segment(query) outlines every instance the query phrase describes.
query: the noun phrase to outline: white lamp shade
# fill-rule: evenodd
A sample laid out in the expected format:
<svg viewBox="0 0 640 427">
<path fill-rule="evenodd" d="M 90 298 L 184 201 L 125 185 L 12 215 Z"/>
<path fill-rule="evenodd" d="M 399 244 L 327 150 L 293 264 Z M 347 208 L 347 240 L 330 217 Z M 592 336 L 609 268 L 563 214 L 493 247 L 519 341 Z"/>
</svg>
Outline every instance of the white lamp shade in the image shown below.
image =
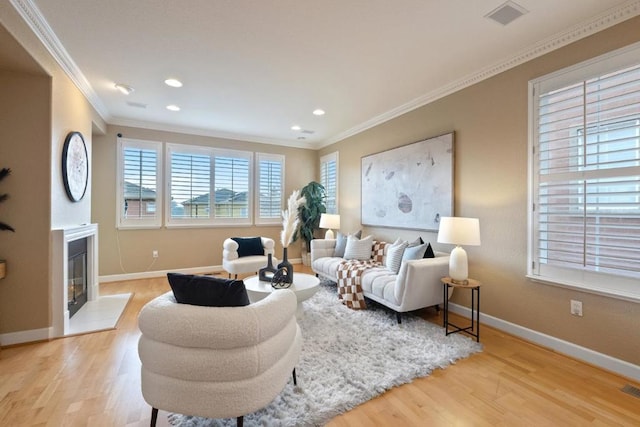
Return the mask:
<svg viewBox="0 0 640 427">
<path fill-rule="evenodd" d="M 334 234 L 331 229 L 340 229 L 340 216 L 337 214 L 330 214 L 322 213 L 320 220 L 319 227 L 328 229 L 325 234 L 325 239 L 334 239 Z"/>
<path fill-rule="evenodd" d="M 440 220 L 440 225 L 437 240 L 438 243 L 443 243 L 459 245 L 467 245 L 476 246 L 481 245 L 479 225 L 479 218 L 449 217 L 442 217 Z"/>
</svg>

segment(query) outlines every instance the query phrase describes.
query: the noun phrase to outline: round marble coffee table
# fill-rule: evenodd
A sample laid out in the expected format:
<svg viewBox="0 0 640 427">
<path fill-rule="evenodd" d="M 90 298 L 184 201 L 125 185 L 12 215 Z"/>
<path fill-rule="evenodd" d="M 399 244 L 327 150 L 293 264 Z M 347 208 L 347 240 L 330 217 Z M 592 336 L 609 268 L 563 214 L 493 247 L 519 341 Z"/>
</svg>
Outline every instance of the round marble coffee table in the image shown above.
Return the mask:
<svg viewBox="0 0 640 427">
<path fill-rule="evenodd" d="M 301 302 L 309 298 L 315 294 L 319 288 L 320 280 L 313 275 L 302 273 L 294 273 L 292 285 L 288 289 L 294 291 L 299 307 Z M 250 302 L 254 303 L 264 298 L 273 291 L 278 291 L 272 287 L 270 282 L 260 281 L 258 276 L 252 276 L 244 279 L 244 283 L 249 297 Z"/>
</svg>

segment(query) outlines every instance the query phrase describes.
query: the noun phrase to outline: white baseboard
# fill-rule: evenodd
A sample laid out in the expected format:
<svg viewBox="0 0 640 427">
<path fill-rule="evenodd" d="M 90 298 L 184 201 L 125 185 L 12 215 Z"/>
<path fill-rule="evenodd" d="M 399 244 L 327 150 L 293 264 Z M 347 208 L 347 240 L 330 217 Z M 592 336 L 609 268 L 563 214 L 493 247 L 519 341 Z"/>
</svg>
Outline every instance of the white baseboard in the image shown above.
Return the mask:
<svg viewBox="0 0 640 427">
<path fill-rule="evenodd" d="M 43 328 L 39 329 L 20 331 L 10 333 L 0 334 L 0 346 L 6 346 L 25 343 L 39 341 L 45 341 L 49 340 L 52 336 L 52 328 Z"/>
<path fill-rule="evenodd" d="M 210 266 L 186 268 L 179 269 L 163 270 L 121 274 L 99 276 L 99 282 L 103 283 L 130 280 L 154 278 L 166 276 L 167 273 L 172 272 L 187 274 L 201 274 L 221 271 L 224 272 L 223 268 L 220 264 L 215 266 Z M 297 258 L 288 260 L 293 264 L 301 264 L 303 259 Z"/>
<path fill-rule="evenodd" d="M 480 312 L 480 323 L 487 325 L 550 349 L 609 371 L 611 371 L 636 381 L 640 381 L 640 366 L 618 359 L 549 335 L 485 314 Z M 449 302 L 449 307 L 450 311 L 470 318 L 471 312 L 470 308 Z"/>
</svg>

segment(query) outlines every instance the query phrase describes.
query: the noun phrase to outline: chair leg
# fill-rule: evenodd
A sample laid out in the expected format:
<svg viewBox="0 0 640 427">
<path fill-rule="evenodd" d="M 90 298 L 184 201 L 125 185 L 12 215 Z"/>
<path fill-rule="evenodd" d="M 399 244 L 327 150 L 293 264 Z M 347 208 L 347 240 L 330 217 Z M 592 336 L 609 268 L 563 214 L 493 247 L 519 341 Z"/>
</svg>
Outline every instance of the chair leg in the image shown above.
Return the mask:
<svg viewBox="0 0 640 427">
<path fill-rule="evenodd" d="M 295 367 L 294 368 L 292 373 L 294 386 L 297 385 L 297 381 Z"/>
<path fill-rule="evenodd" d="M 397 318 L 397 323 L 400 324 L 401 324 L 401 314 L 398 312 L 396 312 Z"/>
<path fill-rule="evenodd" d="M 158 413 L 158 409 L 154 407 L 152 407 L 152 413 L 151 418 L 150 427 L 155 427 L 156 425 Z"/>
<path fill-rule="evenodd" d="M 243 427 L 243 416 L 239 416 L 241 417 L 237 417 L 237 427 Z"/>
<path fill-rule="evenodd" d="M 231 279 L 231 273 L 228 273 L 228 278 Z"/>
</svg>

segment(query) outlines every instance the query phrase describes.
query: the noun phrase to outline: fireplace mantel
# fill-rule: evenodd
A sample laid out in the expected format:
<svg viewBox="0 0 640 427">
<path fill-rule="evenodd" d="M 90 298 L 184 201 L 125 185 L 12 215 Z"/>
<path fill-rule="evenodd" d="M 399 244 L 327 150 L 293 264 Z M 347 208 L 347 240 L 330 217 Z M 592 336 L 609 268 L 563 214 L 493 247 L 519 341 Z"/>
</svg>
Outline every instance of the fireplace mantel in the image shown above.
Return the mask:
<svg viewBox="0 0 640 427">
<path fill-rule="evenodd" d="M 68 279 L 68 243 L 79 239 L 87 238 L 87 293 L 88 301 L 96 300 L 99 296 L 98 267 L 98 224 L 83 224 L 77 226 L 73 226 L 52 230 L 52 271 L 53 277 L 51 301 L 52 315 L 52 325 L 50 338 L 66 336 L 69 332 L 68 289 L 67 285 Z"/>
</svg>

